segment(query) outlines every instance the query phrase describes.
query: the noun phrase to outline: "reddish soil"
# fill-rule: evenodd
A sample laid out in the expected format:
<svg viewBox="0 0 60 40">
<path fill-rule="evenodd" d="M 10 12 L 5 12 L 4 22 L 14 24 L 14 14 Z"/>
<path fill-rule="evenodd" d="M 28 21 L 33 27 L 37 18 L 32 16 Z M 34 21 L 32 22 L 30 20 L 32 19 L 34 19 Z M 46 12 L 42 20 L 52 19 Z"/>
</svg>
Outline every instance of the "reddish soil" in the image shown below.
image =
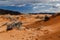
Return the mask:
<svg viewBox="0 0 60 40">
<path fill-rule="evenodd" d="M 22 27 L 25 27 L 24 29 L 23 28 L 19 30 L 16 29 L 13 29 L 14 30 L 6 31 L 6 25 L 0 28 L 0 40 L 60 40 L 60 16 L 59 15 L 55 17 L 50 17 L 50 19 L 48 21 L 41 21 L 40 19 L 36 19 L 35 17 L 31 17 L 29 16 L 29 17 L 24 16 L 24 17 L 19 17 L 19 20 L 17 20 L 23 22 L 23 24 Z M 9 19 L 5 19 L 3 20 L 2 18 L 4 17 L 3 17 L 0 19 L 0 22 L 6 22 L 6 20 L 7 20 L 7 22 L 10 22 L 10 20 Z M 1 23 L 0 24 L 1 24 Z"/>
</svg>

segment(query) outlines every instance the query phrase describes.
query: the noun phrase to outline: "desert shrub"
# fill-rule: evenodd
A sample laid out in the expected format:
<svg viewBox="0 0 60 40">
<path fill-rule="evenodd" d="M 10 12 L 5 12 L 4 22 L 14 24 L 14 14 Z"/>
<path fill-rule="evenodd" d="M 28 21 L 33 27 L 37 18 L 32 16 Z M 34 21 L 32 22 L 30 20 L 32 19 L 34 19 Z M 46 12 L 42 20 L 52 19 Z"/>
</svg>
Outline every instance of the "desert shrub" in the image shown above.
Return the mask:
<svg viewBox="0 0 60 40">
<path fill-rule="evenodd" d="M 37 15 L 36 19 L 40 19 L 39 15 L 38 17 Z"/>
<path fill-rule="evenodd" d="M 17 20 L 11 17 L 7 17 L 12 21 L 16 21 Z"/>
<path fill-rule="evenodd" d="M 14 29 L 12 28 L 14 27 L 10 24 L 8 25 L 7 26 L 7 31 L 10 30 Z"/>
<path fill-rule="evenodd" d="M 14 22 L 14 28 L 15 26 L 18 30 L 22 24 L 21 22 L 16 22 L 15 24 Z"/>
<path fill-rule="evenodd" d="M 16 19 L 19 19 L 19 17 L 16 17 Z"/>
<path fill-rule="evenodd" d="M 38 19 L 43 19 L 43 17 L 42 17 L 37 16 L 37 17 L 34 18 Z"/>
<path fill-rule="evenodd" d="M 51 16 L 54 18 L 58 16 L 60 16 L 60 13 L 56 13 Z"/>
<path fill-rule="evenodd" d="M 50 18 L 46 15 L 44 19 L 44 21 L 48 21 L 49 19 Z"/>
<path fill-rule="evenodd" d="M 15 28 L 19 29 L 22 24 L 21 22 L 14 22 L 12 23 L 7 25 L 7 30 L 13 30 L 11 29 Z"/>
</svg>

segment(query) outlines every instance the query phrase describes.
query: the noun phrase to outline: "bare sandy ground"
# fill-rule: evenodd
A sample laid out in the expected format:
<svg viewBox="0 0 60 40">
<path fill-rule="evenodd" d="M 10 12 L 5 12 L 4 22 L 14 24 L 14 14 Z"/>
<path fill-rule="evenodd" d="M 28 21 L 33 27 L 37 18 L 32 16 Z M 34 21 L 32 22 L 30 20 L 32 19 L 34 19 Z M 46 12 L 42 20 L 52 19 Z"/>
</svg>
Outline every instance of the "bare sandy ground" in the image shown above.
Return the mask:
<svg viewBox="0 0 60 40">
<path fill-rule="evenodd" d="M 53 25 L 49 26 L 50 27 L 45 27 L 41 29 L 35 28 L 37 29 L 31 29 L 19 30 L 14 29 L 14 30 L 9 31 L 0 33 L 0 40 L 60 40 L 60 26 L 59 26 L 57 26 L 57 24 L 53 27 Z M 58 25 L 59 25 L 60 25 L 60 23 L 58 23 Z"/>
<path fill-rule="evenodd" d="M 23 29 L 17 30 L 18 29 L 14 29 L 9 31 L 6 31 L 6 25 L 5 25 L 1 28 L 0 29 L 1 33 L 0 31 L 0 40 L 60 40 L 60 16 L 56 16 L 55 18 L 50 18 L 49 21 L 46 22 L 42 21 L 41 23 L 41 19 L 37 19 L 34 17 L 29 17 L 31 16 L 27 17 L 24 16 L 24 19 L 23 17 L 21 18 L 20 16 L 18 21 L 24 22 L 23 23 L 22 27 L 27 27 Z M 2 20 L 2 17 L 0 21 L 2 22 L 6 22 L 7 21 Z M 7 22 L 10 22 L 9 18 L 8 20 L 7 18 L 8 21 Z M 6 19 L 5 18 L 5 20 L 6 20 Z M 3 31 L 3 32 L 2 33 L 2 31 Z"/>
</svg>

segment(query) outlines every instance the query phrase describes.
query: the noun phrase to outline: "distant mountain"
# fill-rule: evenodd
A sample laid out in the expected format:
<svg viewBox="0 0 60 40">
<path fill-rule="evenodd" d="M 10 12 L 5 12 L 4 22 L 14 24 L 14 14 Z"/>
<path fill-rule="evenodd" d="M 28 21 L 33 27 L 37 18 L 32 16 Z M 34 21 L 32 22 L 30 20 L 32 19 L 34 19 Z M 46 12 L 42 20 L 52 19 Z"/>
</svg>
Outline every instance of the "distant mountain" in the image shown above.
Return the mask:
<svg viewBox="0 0 60 40">
<path fill-rule="evenodd" d="M 40 14 L 56 14 L 54 13 L 28 13 L 31 14 L 35 14 L 33 15 Z"/>
<path fill-rule="evenodd" d="M 57 3 L 37 3 L 33 4 L 35 3 L 29 3 L 31 4 L 19 5 L 12 5 L 8 6 L 6 5 L 7 6 L 0 5 L 0 9 L 3 9 L 16 11 L 23 13 L 53 13 L 60 12 L 60 3 L 55 4 Z"/>
<path fill-rule="evenodd" d="M 28 5 L 20 7 L 16 6 L 0 6 L 0 9 L 3 9 L 16 11 L 24 13 L 28 13 L 32 12 L 31 9 L 32 11 L 32 7 Z"/>
<path fill-rule="evenodd" d="M 8 10 L 0 9 L 0 15 L 10 14 L 11 15 L 17 15 L 22 14 L 20 12 Z"/>
<path fill-rule="evenodd" d="M 0 6 L 0 9 L 3 9 L 15 11 L 19 11 L 20 13 L 20 7 L 12 6 Z"/>
</svg>

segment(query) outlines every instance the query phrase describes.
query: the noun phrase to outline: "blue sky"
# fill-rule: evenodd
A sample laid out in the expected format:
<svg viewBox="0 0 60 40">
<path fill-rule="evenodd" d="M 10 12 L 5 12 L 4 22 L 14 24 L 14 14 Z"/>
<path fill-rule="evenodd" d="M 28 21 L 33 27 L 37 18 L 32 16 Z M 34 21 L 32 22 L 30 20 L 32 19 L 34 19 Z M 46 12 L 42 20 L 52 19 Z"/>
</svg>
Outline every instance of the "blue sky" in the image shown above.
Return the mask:
<svg viewBox="0 0 60 40">
<path fill-rule="evenodd" d="M 0 9 L 4 9 L 17 11 L 24 13 L 33 13 L 46 12 L 60 12 L 60 0 L 0 0 Z"/>
</svg>

